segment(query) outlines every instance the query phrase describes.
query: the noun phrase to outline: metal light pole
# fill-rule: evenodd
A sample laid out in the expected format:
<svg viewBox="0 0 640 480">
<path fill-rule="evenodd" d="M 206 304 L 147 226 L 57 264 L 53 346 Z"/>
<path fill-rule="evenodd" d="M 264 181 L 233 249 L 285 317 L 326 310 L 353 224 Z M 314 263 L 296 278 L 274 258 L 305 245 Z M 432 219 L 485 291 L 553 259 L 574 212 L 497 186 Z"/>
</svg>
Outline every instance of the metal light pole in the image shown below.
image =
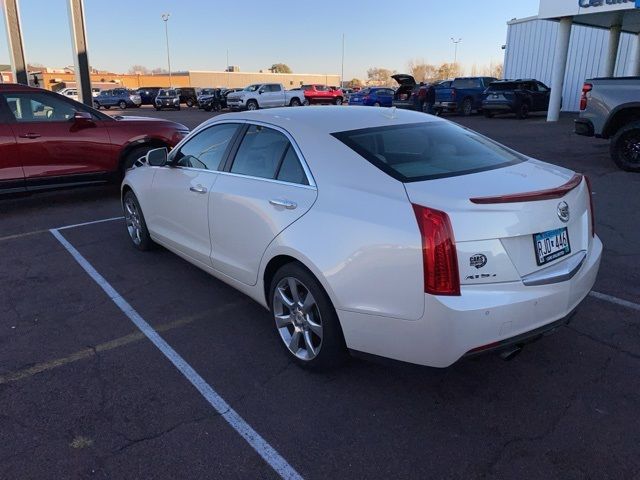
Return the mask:
<svg viewBox="0 0 640 480">
<path fill-rule="evenodd" d="M 341 73 L 340 88 L 344 88 L 344 66 L 345 46 L 345 36 L 343 32 L 342 37 L 342 54 L 341 69 Z"/>
<path fill-rule="evenodd" d="M 167 57 L 169 77 L 169 87 L 172 87 L 172 76 L 171 72 L 170 53 L 169 45 L 168 26 L 168 21 L 170 17 L 170 13 L 165 13 L 161 15 L 161 17 L 165 24 L 166 45 L 167 51 Z"/>
<path fill-rule="evenodd" d="M 457 54 L 458 44 L 463 40 L 460 38 L 457 39 L 459 40 L 456 40 L 452 37 L 451 36 L 451 40 L 454 44 L 455 45 L 454 50 L 454 65 L 457 64 Z"/>
<path fill-rule="evenodd" d="M 230 73 L 229 66 L 230 68 L 229 61 L 229 51 L 227 48 L 226 55 L 226 63 L 227 81 L 227 88 L 231 88 L 230 83 Z"/>
</svg>

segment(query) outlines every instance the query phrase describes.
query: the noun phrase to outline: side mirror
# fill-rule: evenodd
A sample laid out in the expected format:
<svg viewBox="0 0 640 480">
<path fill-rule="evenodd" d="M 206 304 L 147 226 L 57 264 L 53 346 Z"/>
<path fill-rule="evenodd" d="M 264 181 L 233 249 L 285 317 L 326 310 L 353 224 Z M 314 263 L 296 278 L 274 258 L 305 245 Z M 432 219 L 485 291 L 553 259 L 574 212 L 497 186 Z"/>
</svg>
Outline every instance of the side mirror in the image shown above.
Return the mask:
<svg viewBox="0 0 640 480">
<path fill-rule="evenodd" d="M 258 89 L 258 94 L 260 94 L 260 95 L 264 93 L 264 90 L 260 89 L 259 91 Z"/>
<path fill-rule="evenodd" d="M 76 111 L 73 117 L 73 121 L 76 123 L 86 123 L 93 122 L 93 118 L 91 114 L 92 113 L 81 111 Z"/>
<path fill-rule="evenodd" d="M 166 147 L 161 147 L 163 148 L 158 148 L 148 151 L 145 157 L 147 164 L 151 166 L 161 167 L 167 164 L 168 155 L 168 151 Z"/>
</svg>

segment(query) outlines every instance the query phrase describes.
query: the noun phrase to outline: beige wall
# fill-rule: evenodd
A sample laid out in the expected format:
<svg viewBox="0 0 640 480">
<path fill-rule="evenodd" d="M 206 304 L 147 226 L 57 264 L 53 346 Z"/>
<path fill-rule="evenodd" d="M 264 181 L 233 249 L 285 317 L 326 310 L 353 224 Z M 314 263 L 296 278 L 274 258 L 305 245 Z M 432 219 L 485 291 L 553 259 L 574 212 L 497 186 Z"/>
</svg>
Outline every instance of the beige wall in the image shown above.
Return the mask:
<svg viewBox="0 0 640 480">
<path fill-rule="evenodd" d="M 249 72 L 190 71 L 172 74 L 171 79 L 171 85 L 175 87 L 244 87 L 252 83 L 267 82 L 282 83 L 286 89 L 296 88 L 303 84 L 309 84 L 314 83 L 338 86 L 340 81 L 339 75 L 329 74 L 281 74 Z M 152 86 L 165 87 L 170 85 L 169 76 L 164 74 L 156 75 L 102 74 L 91 74 L 91 80 L 93 84 L 99 84 L 103 88 L 104 83 L 113 81 L 113 88 L 124 87 L 135 89 L 146 86 Z M 54 85 L 59 85 L 59 81 L 66 82 L 76 82 L 74 73 L 54 73 L 42 72 L 42 87 L 51 90 Z"/>
<path fill-rule="evenodd" d="M 340 81 L 339 75 L 329 74 L 282 74 L 251 72 L 232 72 L 200 71 L 190 71 L 191 86 L 200 87 L 226 87 L 230 88 L 239 87 L 244 87 L 253 83 L 265 82 L 282 83 L 286 89 L 296 88 L 303 84 L 309 84 L 314 83 L 338 86 Z"/>
</svg>

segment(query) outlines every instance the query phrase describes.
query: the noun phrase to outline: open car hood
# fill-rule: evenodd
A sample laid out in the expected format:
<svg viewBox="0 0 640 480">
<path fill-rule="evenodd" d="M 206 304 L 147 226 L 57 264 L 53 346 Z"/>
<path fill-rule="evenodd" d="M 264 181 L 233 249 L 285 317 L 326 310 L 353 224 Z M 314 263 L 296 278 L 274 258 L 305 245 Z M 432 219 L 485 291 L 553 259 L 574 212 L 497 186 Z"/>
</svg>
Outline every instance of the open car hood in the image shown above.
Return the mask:
<svg viewBox="0 0 640 480">
<path fill-rule="evenodd" d="M 390 76 L 400 85 L 412 85 L 410 86 L 416 85 L 416 82 L 414 77 L 408 74 L 398 74 Z"/>
</svg>

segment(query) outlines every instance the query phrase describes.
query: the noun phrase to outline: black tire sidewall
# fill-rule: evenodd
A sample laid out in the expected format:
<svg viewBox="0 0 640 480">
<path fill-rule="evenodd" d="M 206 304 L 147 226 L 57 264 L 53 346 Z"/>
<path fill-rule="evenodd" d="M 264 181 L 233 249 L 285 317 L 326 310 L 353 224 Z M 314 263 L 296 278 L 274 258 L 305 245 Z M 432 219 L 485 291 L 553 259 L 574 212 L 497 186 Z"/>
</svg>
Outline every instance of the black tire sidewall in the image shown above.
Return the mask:
<svg viewBox="0 0 640 480">
<path fill-rule="evenodd" d="M 463 101 L 462 106 L 462 112 L 463 116 L 469 116 L 472 114 L 473 108 L 473 104 L 471 100 L 467 98 Z M 469 108 L 466 107 L 469 106 Z"/>
<path fill-rule="evenodd" d="M 271 319 L 276 338 L 279 343 L 289 357 L 299 365 L 305 368 L 316 370 L 324 370 L 334 368 L 344 363 L 348 356 L 343 334 L 337 314 L 329 297 L 320 283 L 311 272 L 301 265 L 296 263 L 289 263 L 280 268 L 273 277 L 268 292 L 268 302 L 271 315 Z M 301 360 L 291 353 L 282 340 L 275 324 L 273 305 L 273 296 L 278 282 L 285 277 L 294 277 L 301 281 L 309 290 L 315 299 L 321 316 L 323 332 L 322 344 L 319 354 L 313 359 L 309 361 Z"/>
<path fill-rule="evenodd" d="M 152 249 L 155 245 L 155 244 L 151 238 L 148 230 L 142 209 L 138 200 L 135 194 L 129 189 L 123 196 L 122 204 L 124 213 L 124 205 L 126 200 L 131 196 L 138 210 L 140 216 L 142 231 L 140 244 L 138 245 L 132 240 L 128 232 L 126 232 L 130 240 L 132 245 L 137 249 L 143 251 L 147 251 Z"/>
<path fill-rule="evenodd" d="M 621 169 L 627 171 L 639 173 L 640 171 L 640 163 L 636 164 L 630 163 L 624 158 L 622 151 L 622 143 L 626 135 L 632 132 L 637 131 L 640 136 L 640 121 L 635 121 L 619 129 L 612 138 L 610 144 L 610 152 L 613 162 Z"/>
<path fill-rule="evenodd" d="M 123 102 L 119 102 L 118 107 L 119 105 L 119 108 L 123 110 L 127 108 L 126 102 L 121 101 Z M 123 105 L 124 103 L 124 107 Z"/>
</svg>

